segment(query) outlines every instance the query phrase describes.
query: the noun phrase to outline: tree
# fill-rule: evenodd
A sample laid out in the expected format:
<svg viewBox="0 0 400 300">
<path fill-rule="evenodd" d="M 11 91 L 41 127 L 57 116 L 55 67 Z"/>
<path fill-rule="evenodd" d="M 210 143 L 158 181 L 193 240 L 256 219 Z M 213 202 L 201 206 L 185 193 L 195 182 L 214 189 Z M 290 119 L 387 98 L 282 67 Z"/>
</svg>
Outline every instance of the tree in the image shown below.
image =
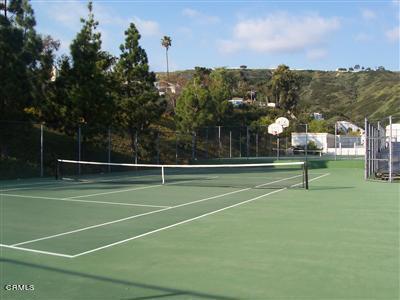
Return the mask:
<svg viewBox="0 0 400 300">
<path fill-rule="evenodd" d="M 67 117 L 64 121 L 66 124 L 65 130 L 71 133 L 74 132 L 78 123 L 87 123 L 94 131 L 110 126 L 113 121 L 114 104 L 112 91 L 114 87 L 112 79 L 112 71 L 114 60 L 110 54 L 101 50 L 101 34 L 96 31 L 98 23 L 94 18 L 92 2 L 90 1 L 88 5 L 89 14 L 87 19 L 80 19 L 83 25 L 82 28 L 73 41 L 70 47 L 71 54 L 71 58 L 62 60 L 62 76 L 56 81 L 61 81 L 60 87 L 64 86 L 65 90 L 60 93 L 67 97 L 67 102 L 64 102 L 65 106 L 62 110 L 68 111 Z M 62 103 L 62 99 L 56 99 Z"/>
<path fill-rule="evenodd" d="M 212 99 L 215 103 L 215 120 L 217 125 L 223 125 L 224 118 L 232 113 L 232 107 L 228 101 L 231 97 L 231 93 L 228 80 L 227 79 L 227 71 L 223 68 L 219 68 L 211 72 L 210 76 L 209 89 L 210 95 Z"/>
<path fill-rule="evenodd" d="M 207 86 L 209 83 L 209 78 L 212 71 L 210 68 L 196 66 L 194 69 L 195 70 L 194 75 L 195 80 L 196 78 L 196 82 L 204 86 Z"/>
<path fill-rule="evenodd" d="M 275 101 L 277 107 L 285 109 L 287 111 L 291 112 L 296 109 L 297 104 L 299 100 L 300 80 L 299 76 L 290 70 L 289 66 L 283 65 L 279 65 L 273 73 L 270 81 L 268 85 L 271 98 Z"/>
<path fill-rule="evenodd" d="M 213 124 L 215 117 L 215 110 L 216 112 L 215 102 L 213 101 L 208 88 L 201 85 L 198 78 L 194 77 L 192 81 L 184 88 L 177 102 L 176 113 L 177 124 L 179 129 L 183 131 L 190 132 L 195 131 L 201 127 Z"/>
<path fill-rule="evenodd" d="M 33 103 L 34 99 L 33 91 L 36 78 L 35 73 L 39 67 L 40 54 L 43 48 L 43 43 L 41 37 L 36 33 L 35 28 L 36 23 L 33 10 L 27 0 L 10 0 L 8 7 L 6 2 L 2 3 L 2 9 L 5 15 L 0 15 L 0 51 L 1 55 L 0 66 L 0 79 L 1 83 L 0 92 L 0 119 L 5 120 L 10 119 L 15 121 L 25 119 L 29 116 L 24 111 L 25 108 Z"/>
<path fill-rule="evenodd" d="M 151 123 L 159 119 L 167 107 L 164 99 L 160 98 L 154 84 L 156 79 L 154 73 L 149 71 L 148 59 L 145 50 L 139 46 L 139 41 L 141 37 L 135 25 L 132 22 L 129 27 L 125 32 L 125 43 L 120 46 L 121 53 L 116 68 L 116 75 L 118 82 L 117 104 L 118 108 L 118 121 L 121 127 L 128 130 L 130 134 L 132 149 L 137 152 L 135 144 L 135 134 L 142 132 L 149 127 Z"/>
<path fill-rule="evenodd" d="M 166 50 L 166 55 L 167 71 L 167 77 L 169 80 L 169 68 L 168 55 L 168 51 L 172 44 L 172 39 L 168 36 L 164 36 L 162 40 L 161 39 L 161 44 Z"/>
<path fill-rule="evenodd" d="M 320 133 L 328 132 L 328 125 L 326 121 L 324 120 L 313 120 L 309 122 L 309 129 L 308 127 L 309 132 Z"/>
</svg>

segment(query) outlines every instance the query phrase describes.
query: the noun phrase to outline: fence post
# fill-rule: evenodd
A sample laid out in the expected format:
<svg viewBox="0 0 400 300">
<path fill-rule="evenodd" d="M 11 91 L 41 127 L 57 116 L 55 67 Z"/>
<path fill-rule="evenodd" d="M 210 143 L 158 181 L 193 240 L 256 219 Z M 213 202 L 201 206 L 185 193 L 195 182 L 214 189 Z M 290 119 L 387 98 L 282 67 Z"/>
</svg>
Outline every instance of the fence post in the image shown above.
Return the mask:
<svg viewBox="0 0 400 300">
<path fill-rule="evenodd" d="M 156 142 L 157 154 L 157 164 L 160 164 L 160 134 L 158 130 L 157 132 L 157 138 Z"/>
<path fill-rule="evenodd" d="M 218 157 L 221 158 L 221 126 L 218 126 Z"/>
<path fill-rule="evenodd" d="M 40 176 L 43 177 L 44 175 L 44 169 L 43 154 L 44 150 L 43 146 L 44 142 L 43 137 L 44 139 L 44 128 L 43 124 L 41 124 L 40 129 Z"/>
<path fill-rule="evenodd" d="M 138 162 L 138 134 L 136 130 L 135 135 L 135 142 L 134 140 L 135 144 L 135 164 L 139 163 Z"/>
<path fill-rule="evenodd" d="M 209 149 L 208 150 L 209 144 L 209 140 L 208 142 L 209 136 L 209 130 L 207 126 L 206 128 L 206 159 L 208 159 L 208 155 Z"/>
<path fill-rule="evenodd" d="M 230 152 L 229 157 L 232 158 L 232 131 L 229 131 L 229 154 Z"/>
<path fill-rule="evenodd" d="M 258 133 L 256 133 L 256 157 L 258 157 Z"/>
<path fill-rule="evenodd" d="M 175 163 L 178 164 L 178 134 L 179 133 L 175 132 L 176 141 L 175 146 Z"/>
<path fill-rule="evenodd" d="M 242 138 L 241 129 L 239 126 L 239 153 L 240 151 L 239 157 L 242 157 Z"/>
<path fill-rule="evenodd" d="M 279 156 L 280 152 L 279 154 L 280 150 L 280 140 L 278 136 L 277 137 L 277 160 L 279 160 Z"/>
<path fill-rule="evenodd" d="M 337 159 L 337 122 L 335 122 L 335 127 L 334 138 L 335 150 L 334 157 L 336 161 Z"/>
<path fill-rule="evenodd" d="M 192 160 L 195 160 L 196 158 L 196 132 L 192 132 Z"/>
<path fill-rule="evenodd" d="M 288 137 L 285 137 L 285 156 L 288 156 L 288 146 L 287 148 L 288 142 Z"/>
<path fill-rule="evenodd" d="M 111 128 L 108 128 L 108 162 L 110 165 L 111 161 Z M 111 172 L 111 167 L 112 166 L 108 165 L 108 172 Z"/>
<path fill-rule="evenodd" d="M 249 128 L 250 127 L 246 126 L 246 154 L 247 158 L 249 158 L 250 152 L 249 146 L 251 145 L 249 145 L 250 143 Z"/>
<path fill-rule="evenodd" d="M 365 133 L 364 144 L 364 168 L 365 168 L 364 172 L 364 176 L 365 180 L 367 180 L 369 176 L 368 171 L 368 123 L 367 118 L 365 118 L 364 123 L 365 130 L 364 135 Z"/>
<path fill-rule="evenodd" d="M 392 182 L 393 178 L 392 177 L 392 158 L 393 154 L 392 143 L 392 116 L 389 116 L 389 182 Z"/>
</svg>

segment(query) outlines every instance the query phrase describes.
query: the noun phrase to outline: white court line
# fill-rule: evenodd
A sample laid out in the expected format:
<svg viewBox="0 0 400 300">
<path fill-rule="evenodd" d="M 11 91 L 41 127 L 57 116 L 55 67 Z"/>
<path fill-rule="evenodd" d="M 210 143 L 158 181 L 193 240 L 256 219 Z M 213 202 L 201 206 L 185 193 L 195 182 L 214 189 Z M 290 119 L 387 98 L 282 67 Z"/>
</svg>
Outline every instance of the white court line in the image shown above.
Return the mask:
<svg viewBox="0 0 400 300">
<path fill-rule="evenodd" d="M 31 249 L 30 248 L 18 247 L 11 245 L 0 244 L 0 247 L 13 249 L 18 250 L 37 253 L 50 255 L 55 256 L 70 258 L 73 258 L 73 256 L 59 253 L 46 251 Z"/>
<path fill-rule="evenodd" d="M 91 229 L 108 225 L 128 220 L 156 213 L 189 205 L 201 202 L 219 198 L 241 192 L 249 190 L 253 188 L 247 188 L 222 194 L 201 199 L 189 202 L 174 206 L 168 207 L 162 209 L 140 214 L 127 217 L 116 220 L 103 223 L 82 228 L 66 232 L 44 237 L 22 242 L 11 245 L 13 246 L 17 246 L 31 243 L 39 241 L 53 238 L 74 233 Z M 288 178 L 266 183 L 258 186 L 257 187 L 268 185 L 301 176 L 303 175 L 296 175 Z"/>
<path fill-rule="evenodd" d="M 169 206 L 149 205 L 145 204 L 127 203 L 116 202 L 100 201 L 96 201 L 84 200 L 65 198 L 58 198 L 39 196 L 20 195 L 14 194 L 0 194 L 0 196 L 18 197 L 23 198 L 42 199 L 49 200 L 62 201 L 73 202 L 90 203 L 103 204 L 112 205 L 133 206 L 143 207 L 164 208 L 168 207 Z"/>
</svg>

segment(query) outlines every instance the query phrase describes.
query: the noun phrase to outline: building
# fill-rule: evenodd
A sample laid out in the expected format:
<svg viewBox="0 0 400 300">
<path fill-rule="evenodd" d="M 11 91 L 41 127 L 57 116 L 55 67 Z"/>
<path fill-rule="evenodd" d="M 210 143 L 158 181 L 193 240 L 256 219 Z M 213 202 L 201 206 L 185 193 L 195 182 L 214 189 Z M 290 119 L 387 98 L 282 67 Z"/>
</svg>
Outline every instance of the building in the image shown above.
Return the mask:
<svg viewBox="0 0 400 300">
<path fill-rule="evenodd" d="M 314 112 L 312 115 L 315 121 L 316 120 L 324 120 L 324 118 L 322 114 L 318 112 Z"/>
<path fill-rule="evenodd" d="M 390 138 L 389 137 L 391 136 L 392 138 L 392 142 L 400 143 L 400 124 L 396 123 L 397 124 L 392 124 L 392 128 L 390 131 L 390 125 L 387 125 L 386 128 L 386 137 Z"/>
<path fill-rule="evenodd" d="M 233 105 L 231 106 L 238 108 L 236 107 L 240 107 L 244 105 L 245 104 L 243 98 L 235 97 L 229 100 L 227 101 Z"/>
<path fill-rule="evenodd" d="M 341 68 L 337 68 L 336 71 L 339 72 L 347 72 L 348 71 L 347 68 L 345 68 L 339 67 Z"/>
<path fill-rule="evenodd" d="M 324 153 L 328 153 L 328 148 L 334 148 L 335 144 L 335 138 L 333 134 L 325 133 L 309 133 L 301 132 L 295 132 L 291 134 L 291 144 L 293 147 L 297 147 L 302 146 L 303 148 L 306 144 L 306 140 L 309 144 L 311 142 L 315 143 L 318 148 Z"/>
<path fill-rule="evenodd" d="M 176 84 L 165 81 L 158 81 L 154 83 L 154 84 L 159 93 L 160 97 L 161 95 L 165 95 L 168 91 L 169 92 L 173 94 L 177 94 L 180 89 L 181 88 L 179 84 Z"/>
<path fill-rule="evenodd" d="M 348 121 L 338 121 L 336 122 L 337 130 L 338 132 L 343 131 L 341 132 L 346 132 L 346 133 L 350 131 L 357 132 L 357 131 L 360 132 L 360 135 L 364 134 L 364 129 L 363 129 L 355 124 Z"/>
</svg>

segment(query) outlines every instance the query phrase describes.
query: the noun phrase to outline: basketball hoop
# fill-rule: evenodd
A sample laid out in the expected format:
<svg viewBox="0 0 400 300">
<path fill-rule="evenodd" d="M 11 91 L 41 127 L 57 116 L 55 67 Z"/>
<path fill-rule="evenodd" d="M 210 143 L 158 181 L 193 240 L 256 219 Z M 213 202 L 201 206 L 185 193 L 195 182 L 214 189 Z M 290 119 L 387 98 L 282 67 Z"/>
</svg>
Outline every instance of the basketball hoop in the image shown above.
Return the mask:
<svg viewBox="0 0 400 300">
<path fill-rule="evenodd" d="M 283 117 L 278 117 L 280 118 L 276 119 L 275 123 L 281 125 L 283 128 L 287 128 L 289 125 L 289 120 L 287 118 Z"/>
<path fill-rule="evenodd" d="M 268 125 L 268 133 L 269 133 L 273 135 L 278 135 L 283 132 L 283 128 L 282 125 L 275 123 Z"/>
</svg>

